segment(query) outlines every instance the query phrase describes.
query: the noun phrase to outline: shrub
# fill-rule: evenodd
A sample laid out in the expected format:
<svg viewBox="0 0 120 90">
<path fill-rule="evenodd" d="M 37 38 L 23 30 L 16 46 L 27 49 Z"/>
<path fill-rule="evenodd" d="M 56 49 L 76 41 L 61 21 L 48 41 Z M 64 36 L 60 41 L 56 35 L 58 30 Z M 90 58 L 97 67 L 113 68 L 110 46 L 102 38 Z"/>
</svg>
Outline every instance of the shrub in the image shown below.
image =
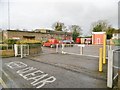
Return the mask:
<svg viewBox="0 0 120 90">
<path fill-rule="evenodd" d="M 13 49 L 13 45 L 1 44 L 0 45 L 0 50 L 2 50 Z"/>
<path fill-rule="evenodd" d="M 114 44 L 120 46 L 120 39 L 114 39 L 113 42 Z"/>
<path fill-rule="evenodd" d="M 10 57 L 14 56 L 14 51 L 12 50 L 2 50 L 1 52 L 0 50 L 0 55 L 2 58 L 5 57 Z"/>
<path fill-rule="evenodd" d="M 0 45 L 0 50 L 7 50 L 7 46 Z"/>
<path fill-rule="evenodd" d="M 19 44 L 41 44 L 41 41 L 37 40 L 20 40 L 15 43 Z"/>
<path fill-rule="evenodd" d="M 8 39 L 3 42 L 6 44 L 13 44 L 11 45 L 16 44 L 17 40 L 13 39 Z"/>
<path fill-rule="evenodd" d="M 41 44 L 37 43 L 35 44 L 29 44 L 29 47 L 32 48 L 36 48 L 41 47 Z"/>
</svg>

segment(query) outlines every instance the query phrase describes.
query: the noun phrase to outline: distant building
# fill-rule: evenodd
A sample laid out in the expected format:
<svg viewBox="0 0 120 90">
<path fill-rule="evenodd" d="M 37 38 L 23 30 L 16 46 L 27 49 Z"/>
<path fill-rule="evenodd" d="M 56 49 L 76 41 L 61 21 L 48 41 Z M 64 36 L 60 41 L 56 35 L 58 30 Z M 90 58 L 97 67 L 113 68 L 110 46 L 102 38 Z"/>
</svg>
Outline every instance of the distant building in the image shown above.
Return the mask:
<svg viewBox="0 0 120 90">
<path fill-rule="evenodd" d="M 33 39 L 40 40 L 41 36 L 42 37 L 40 33 L 38 33 L 31 31 L 27 31 L 13 30 L 6 30 L 4 31 L 3 32 L 3 37 L 4 41 L 6 39 L 19 39 L 17 40 L 22 39 L 20 40 L 25 39 Z"/>
<path fill-rule="evenodd" d="M 59 31 L 55 32 L 57 31 L 48 30 L 44 29 L 37 29 L 34 31 L 27 31 L 13 30 L 4 30 L 3 33 L 3 40 L 8 39 L 18 39 L 19 40 L 28 39 L 41 40 L 54 38 L 59 39 L 72 39 L 72 33 L 65 32 Z"/>
<path fill-rule="evenodd" d="M 36 29 L 35 32 L 41 32 L 39 33 L 43 34 L 43 35 L 42 39 L 47 39 L 45 38 L 50 39 L 54 38 L 57 39 L 61 39 L 59 40 L 63 39 L 61 40 L 66 39 L 72 39 L 72 33 L 71 32 L 57 31 L 50 30 L 46 29 Z"/>
<path fill-rule="evenodd" d="M 113 32 L 112 39 L 120 39 L 120 29 L 118 30 L 116 30 Z"/>
<path fill-rule="evenodd" d="M 103 44 L 104 34 L 105 36 L 106 32 L 92 32 L 92 44 L 98 44 L 96 45 Z"/>
</svg>

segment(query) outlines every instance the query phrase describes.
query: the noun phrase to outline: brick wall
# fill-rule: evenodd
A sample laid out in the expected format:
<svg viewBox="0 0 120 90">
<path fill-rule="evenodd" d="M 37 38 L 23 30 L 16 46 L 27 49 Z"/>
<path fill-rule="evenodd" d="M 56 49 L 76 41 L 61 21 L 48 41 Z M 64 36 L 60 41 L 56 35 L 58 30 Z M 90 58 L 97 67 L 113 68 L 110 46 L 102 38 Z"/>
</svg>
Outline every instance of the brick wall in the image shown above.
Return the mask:
<svg viewBox="0 0 120 90">
<path fill-rule="evenodd" d="M 33 32 L 35 33 L 31 32 L 25 32 L 17 31 L 19 32 L 15 31 L 8 31 L 8 37 L 11 38 L 15 38 L 26 39 L 22 36 L 35 36 L 35 40 L 40 40 L 42 36 L 40 33 L 37 33 Z"/>
<path fill-rule="evenodd" d="M 29 50 L 30 55 L 38 54 L 42 52 L 42 48 L 40 47 L 36 47 L 38 48 L 30 48 L 30 52 Z"/>
<path fill-rule="evenodd" d="M 5 57 L 9 57 L 14 56 L 14 50 L 0 50 L 0 56 Z"/>
<path fill-rule="evenodd" d="M 26 39 L 22 36 L 35 36 L 35 40 L 41 40 L 42 38 L 46 38 L 50 39 L 52 37 L 54 38 L 61 37 L 63 40 L 65 36 L 65 34 L 57 33 L 59 34 L 53 33 L 46 33 L 34 32 L 30 31 L 32 32 L 28 31 L 24 31 L 10 30 L 6 30 L 8 31 L 4 31 L 4 39 L 17 38 L 22 39 Z M 71 35 L 68 35 L 65 37 L 71 39 L 72 37 L 72 33 Z"/>
</svg>

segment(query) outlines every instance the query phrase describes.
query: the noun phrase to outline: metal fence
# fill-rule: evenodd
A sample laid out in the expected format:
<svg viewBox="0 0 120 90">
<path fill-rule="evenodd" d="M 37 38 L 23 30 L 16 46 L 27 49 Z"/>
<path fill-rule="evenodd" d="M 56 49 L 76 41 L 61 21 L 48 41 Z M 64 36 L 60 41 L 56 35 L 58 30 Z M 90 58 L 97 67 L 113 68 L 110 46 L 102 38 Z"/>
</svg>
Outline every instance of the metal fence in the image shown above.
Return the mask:
<svg viewBox="0 0 120 90">
<path fill-rule="evenodd" d="M 7 44 L 3 45 L 5 44 L 1 45 L 3 44 L 0 45 L 0 50 L 13 50 L 14 49 L 14 45 Z"/>
<path fill-rule="evenodd" d="M 117 47 L 115 45 L 113 49 L 112 47 L 108 52 L 108 69 L 107 73 L 108 71 L 107 78 L 107 86 L 111 88 L 113 87 L 116 82 L 117 80 L 118 82 L 118 72 L 120 68 L 120 47 L 115 48 Z"/>
<path fill-rule="evenodd" d="M 21 58 L 28 56 L 26 55 L 31 55 L 40 53 L 42 51 L 41 48 L 41 44 L 15 44 L 14 47 L 15 52 L 15 56 L 21 56 Z"/>
<path fill-rule="evenodd" d="M 118 76 L 118 71 L 120 67 L 120 59 L 119 61 L 120 57 L 120 49 L 113 51 L 113 81 L 115 81 Z"/>
</svg>

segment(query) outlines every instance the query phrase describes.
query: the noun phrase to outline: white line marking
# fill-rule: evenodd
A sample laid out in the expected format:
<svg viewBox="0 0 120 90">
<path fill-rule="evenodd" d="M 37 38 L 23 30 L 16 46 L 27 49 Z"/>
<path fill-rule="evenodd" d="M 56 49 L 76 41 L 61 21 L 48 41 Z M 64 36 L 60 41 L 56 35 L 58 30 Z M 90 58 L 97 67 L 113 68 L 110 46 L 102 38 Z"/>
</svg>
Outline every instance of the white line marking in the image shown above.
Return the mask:
<svg viewBox="0 0 120 90">
<path fill-rule="evenodd" d="M 84 55 L 74 53 L 70 53 L 64 52 L 64 54 L 69 54 L 74 55 L 85 56 L 94 57 L 98 58 L 100 56 L 88 55 L 82 54 Z"/>
<path fill-rule="evenodd" d="M 22 62 L 16 61 L 14 62 L 6 63 L 7 66 L 12 69 L 17 68 L 23 67 L 21 66 L 23 65 L 24 67 L 25 65 L 24 69 L 17 70 L 16 73 L 17 73 L 21 76 L 26 80 L 34 80 L 34 81 L 30 83 L 34 86 L 36 86 L 36 88 L 41 88 L 42 87 L 47 83 L 51 83 L 55 81 L 57 79 L 53 76 L 49 76 L 49 78 L 47 73 L 46 75 L 43 71 L 39 70 L 35 69 L 37 68 L 31 67 L 25 67 L 28 66 L 28 65 Z M 19 64 L 23 64 L 21 65 Z"/>
<path fill-rule="evenodd" d="M 3 88 L 8 88 L 4 81 L 3 81 L 1 77 L 0 78 L 0 84 L 1 84 Z"/>
<path fill-rule="evenodd" d="M 113 79 L 114 80 L 117 78 L 118 74 L 118 72 Z"/>
<path fill-rule="evenodd" d="M 120 69 L 120 67 L 116 66 L 112 66 L 116 69 Z"/>
</svg>

